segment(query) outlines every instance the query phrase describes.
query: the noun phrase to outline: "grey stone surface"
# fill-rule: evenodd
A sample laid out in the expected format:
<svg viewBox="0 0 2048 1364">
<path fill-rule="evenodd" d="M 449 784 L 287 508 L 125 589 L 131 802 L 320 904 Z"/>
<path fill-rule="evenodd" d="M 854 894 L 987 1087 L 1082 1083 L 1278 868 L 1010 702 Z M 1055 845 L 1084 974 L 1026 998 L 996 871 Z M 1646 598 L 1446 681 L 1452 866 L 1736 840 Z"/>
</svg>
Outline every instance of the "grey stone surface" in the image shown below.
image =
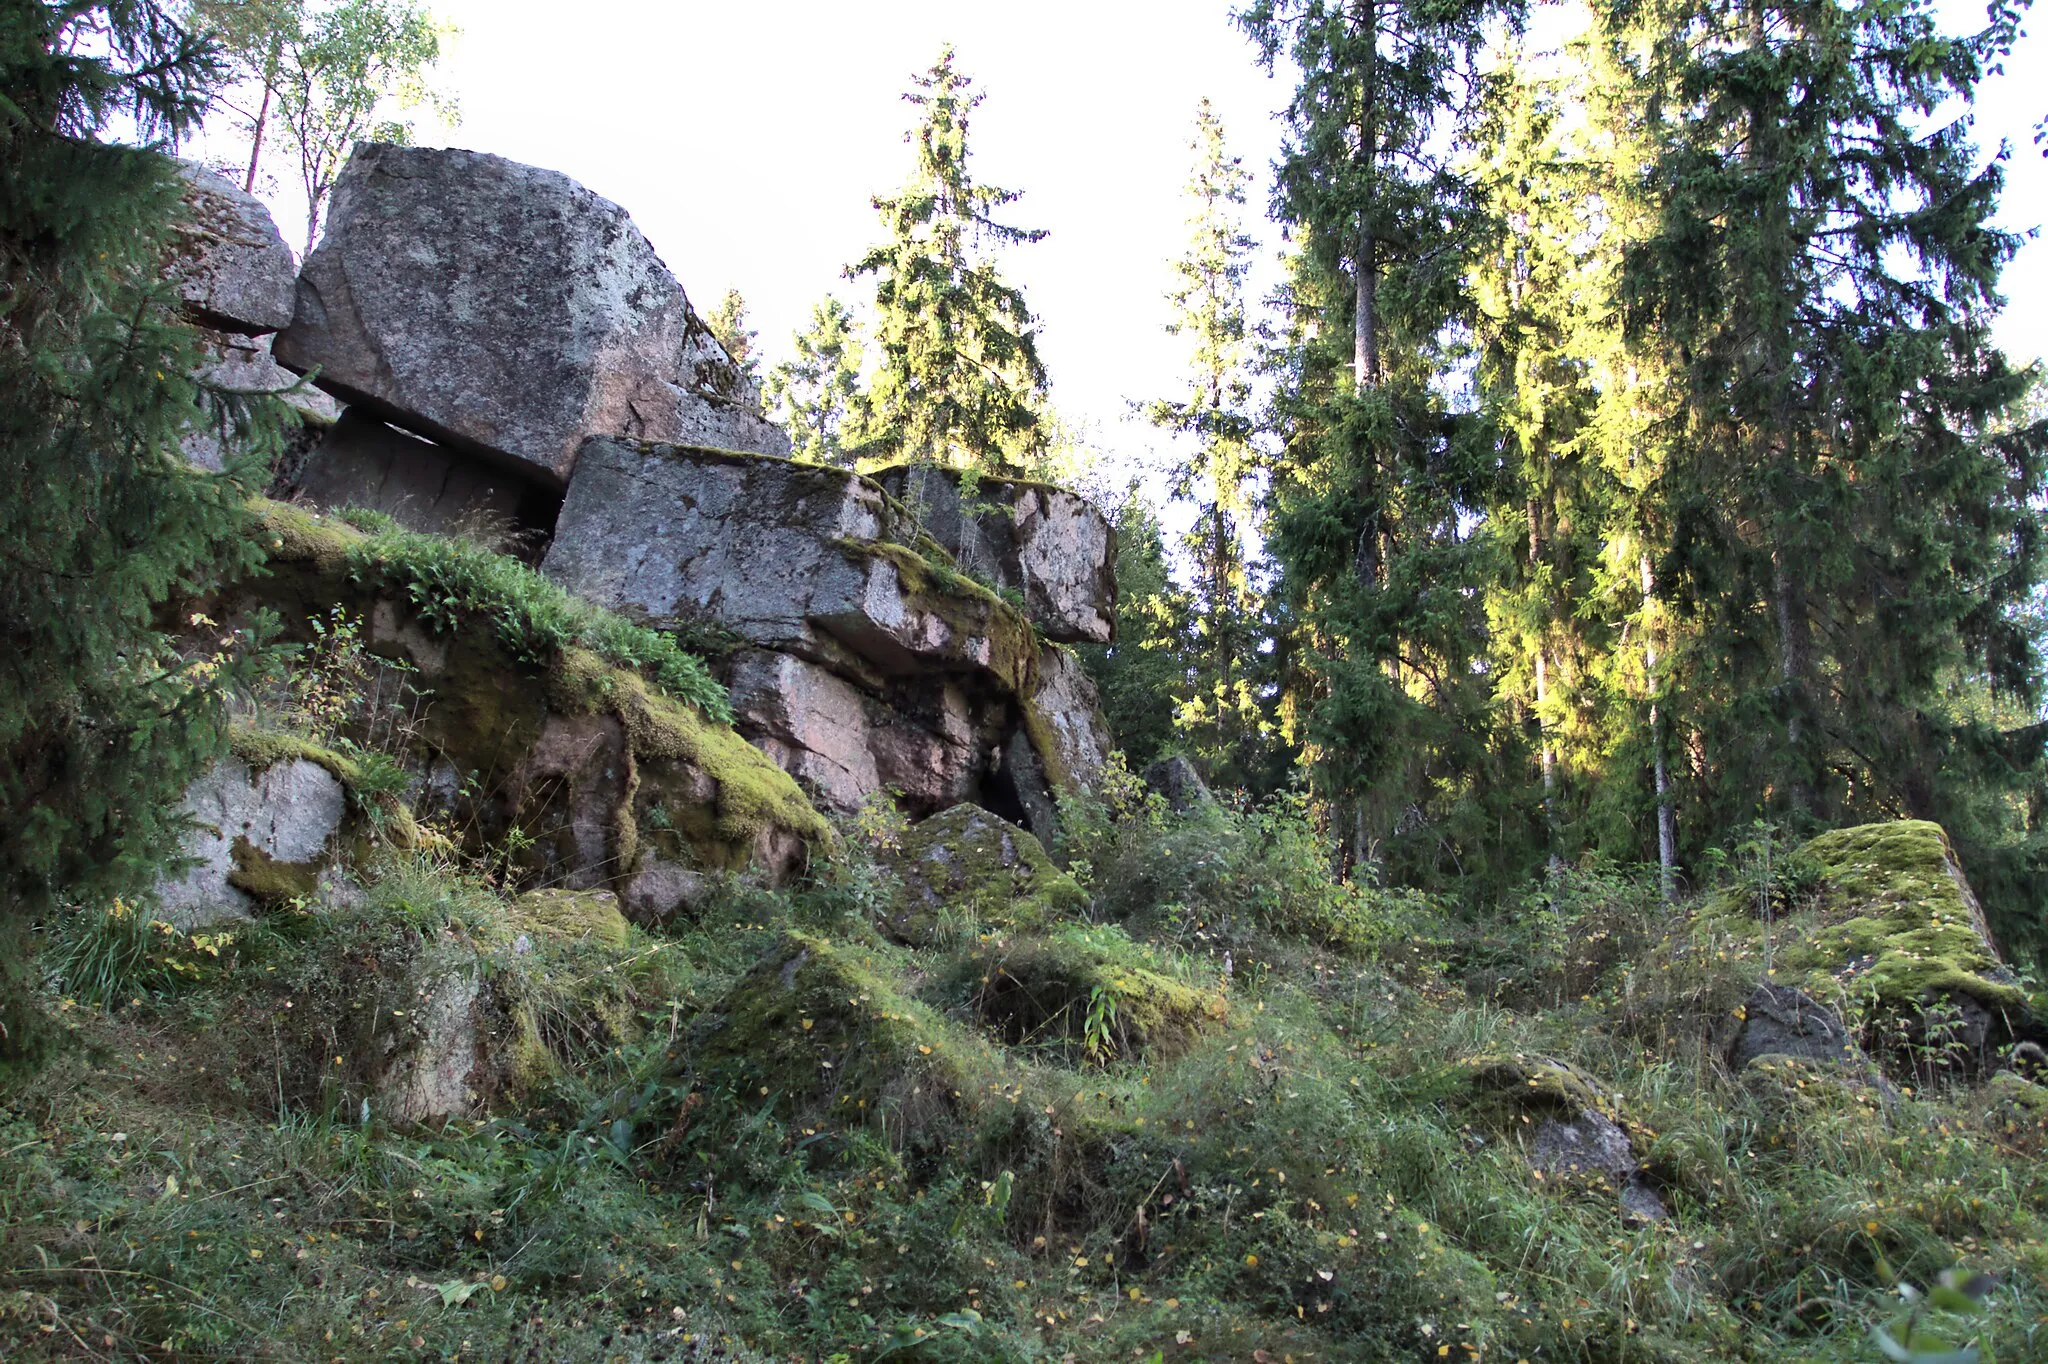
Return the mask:
<svg viewBox="0 0 2048 1364">
<path fill-rule="evenodd" d="M 300 273 L 294 317 L 275 345 L 279 361 L 300 372 L 317 369 L 321 387 L 439 443 L 507 462 L 558 488 L 568 482 L 586 436 L 610 434 L 785 454 L 788 437 L 760 414 L 754 388 L 693 311 L 683 290 L 621 208 L 555 172 L 476 152 L 367 143 L 358 145 L 334 190 L 325 234 Z"/>
<path fill-rule="evenodd" d="M 296 492 L 301 500 L 324 509 L 363 507 L 386 513 L 411 530 L 440 534 L 467 531 L 492 540 L 519 529 L 530 485 L 503 467 L 491 465 L 405 433 L 358 408 L 347 409 L 306 461 L 298 475 Z"/>
<path fill-rule="evenodd" d="M 1862 1069 L 1866 1063 L 1863 1054 L 1837 1014 L 1796 988 L 1767 983 L 1759 985 L 1745 1003 L 1742 1022 L 1736 1033 L 1729 1055 L 1730 1066 L 1738 1071 L 1762 1056 L 1783 1056 Z"/>
<path fill-rule="evenodd" d="M 1175 756 L 1156 761 L 1145 769 L 1142 778 L 1147 788 L 1161 795 L 1175 813 L 1185 813 L 1201 804 L 1214 804 L 1214 797 L 1192 762 L 1183 756 Z"/>
<path fill-rule="evenodd" d="M 1100 709 L 1099 691 L 1076 657 L 1065 648 L 1047 647 L 1040 649 L 1034 704 L 1047 726 L 1052 752 L 1044 755 L 1053 767 L 1053 774 L 1072 786 L 1096 790 L 1114 744 Z"/>
<path fill-rule="evenodd" d="M 935 588 L 887 548 L 913 534 L 876 485 L 847 472 L 783 460 L 619 439 L 594 439 L 585 447 L 542 569 L 551 579 L 586 599 L 662 628 L 712 625 L 760 647 L 795 655 L 873 688 L 890 678 L 945 672 L 980 673 L 1013 692 L 1029 664 L 1016 619 L 985 593 Z"/>
<path fill-rule="evenodd" d="M 929 466 L 907 466 L 880 471 L 873 477 L 914 512 L 924 531 L 952 552 L 964 570 L 1021 595 L 1027 616 L 1053 641 L 1110 643 L 1116 635 L 1115 530 L 1099 512 L 1077 493 L 1037 483 L 983 478 L 974 480 L 965 497 L 960 473 Z"/>
<path fill-rule="evenodd" d="M 210 360 L 196 374 L 201 381 L 236 394 L 276 394 L 297 413 L 306 430 L 302 440 L 317 440 L 322 429 L 336 420 L 341 410 L 333 399 L 275 363 L 269 351 L 269 339 L 203 329 L 200 341 Z M 213 422 L 188 434 L 182 443 L 185 456 L 195 465 L 218 473 L 223 468 L 223 452 L 232 439 L 222 424 L 226 414 L 222 411 Z"/>
<path fill-rule="evenodd" d="M 251 917 L 257 902 L 232 883 L 238 841 L 274 861 L 303 866 L 327 864 L 334 857 L 347 805 L 341 782 L 319 765 L 303 758 L 277 764 L 261 772 L 252 772 L 247 764 L 233 759 L 221 762 L 191 785 L 182 806 L 194 823 L 180 851 L 197 862 L 177 876 L 163 878 L 155 888 L 161 917 L 182 929 L 224 919 Z"/>
<path fill-rule="evenodd" d="M 279 330 L 291 323 L 295 305 L 297 267 L 265 205 L 222 176 L 195 163 L 179 162 L 179 169 L 187 182 L 185 200 L 191 215 L 175 246 L 171 267 L 186 313 L 203 325 L 232 333 L 259 335 Z"/>
<path fill-rule="evenodd" d="M 492 1004 L 476 966 L 460 966 L 429 974 L 417 985 L 408 1024 L 387 1060 L 371 1107 L 387 1120 L 415 1124 L 435 1124 L 479 1114 L 495 1078 L 486 1045 L 487 1032 L 483 1016 Z"/>
</svg>

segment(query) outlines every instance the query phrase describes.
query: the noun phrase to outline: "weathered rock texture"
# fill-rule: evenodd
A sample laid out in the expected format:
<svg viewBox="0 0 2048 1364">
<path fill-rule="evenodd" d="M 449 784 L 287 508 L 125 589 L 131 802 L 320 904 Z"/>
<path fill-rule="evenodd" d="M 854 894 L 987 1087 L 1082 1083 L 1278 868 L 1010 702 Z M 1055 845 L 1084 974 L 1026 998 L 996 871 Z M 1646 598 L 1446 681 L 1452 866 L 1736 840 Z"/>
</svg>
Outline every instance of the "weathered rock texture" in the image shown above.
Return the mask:
<svg viewBox="0 0 2048 1364">
<path fill-rule="evenodd" d="M 287 433 L 287 460 L 306 451 L 319 441 L 341 413 L 333 399 L 275 363 L 269 351 L 270 339 L 202 329 L 199 340 L 209 360 L 196 374 L 202 382 L 226 391 L 230 395 L 276 394 L 297 416 L 300 429 Z M 223 451 L 234 446 L 224 428 L 227 412 L 217 410 L 214 420 L 190 432 L 181 443 L 187 460 L 201 468 L 219 473 L 224 464 Z"/>
<path fill-rule="evenodd" d="M 176 243 L 171 267 L 186 313 L 204 326 L 231 333 L 258 335 L 277 331 L 291 323 L 295 304 L 297 268 L 266 207 L 225 178 L 200 166 L 182 162 L 178 166 L 189 185 L 184 198 L 191 216 Z"/>
<path fill-rule="evenodd" d="M 1041 642 L 1017 607 L 963 573 L 901 503 L 872 481 L 842 470 L 765 457 L 620 439 L 594 439 L 584 447 L 543 568 L 570 592 L 658 628 L 735 637 L 742 643 L 725 665 L 740 729 L 830 808 L 848 812 L 884 792 L 918 815 L 970 800 L 994 803 L 1046 833 L 1054 792 L 1096 782 L 1110 746 L 1091 684 L 1070 654 Z"/>
<path fill-rule="evenodd" d="M 963 477 L 960 472 L 922 465 L 892 468 L 874 474 L 875 481 L 910 509 L 921 529 L 949 551 L 963 570 L 1021 598 L 1026 615 L 1050 639 L 1062 642 L 1111 642 L 1115 635 L 1115 531 L 1108 521 L 1077 493 L 1036 482 Z"/>
<path fill-rule="evenodd" d="M 1522 1144 L 1523 1157 L 1533 1172 L 1553 1189 L 1592 1186 L 1613 1194 L 1625 1219 L 1646 1222 L 1662 1221 L 1668 1214 L 1655 1187 L 1635 1156 L 1632 1137 L 1622 1116 L 1618 1097 L 1577 1067 L 1557 1059 L 1519 1055 L 1475 1058 L 1467 1063 L 1474 1096 L 1482 1110 L 1490 1110 L 1504 1134 Z"/>
<path fill-rule="evenodd" d="M 786 454 L 788 438 L 760 415 L 753 387 L 692 309 L 684 292 L 624 211 L 560 174 L 477 152 L 360 144 L 335 185 L 325 236 L 304 265 L 291 324 L 277 339 L 277 358 L 338 396 L 457 451 L 499 461 L 559 490 L 569 480 L 585 437 L 604 433 Z"/>
<path fill-rule="evenodd" d="M 299 500 L 320 508 L 364 507 L 386 513 L 408 529 L 439 534 L 466 532 L 491 541 L 547 515 L 532 506 L 542 492 L 510 471 L 465 458 L 402 431 L 355 407 L 344 412 L 297 472 L 293 490 Z"/>
<path fill-rule="evenodd" d="M 338 852 L 347 803 L 343 785 L 330 771 L 303 757 L 257 768 L 236 757 L 217 764 L 187 790 L 183 809 L 193 823 L 180 852 L 196 862 L 174 878 L 165 878 L 157 887 L 157 902 L 164 920 L 184 929 L 223 919 L 246 918 L 281 885 L 299 884 L 310 891 Z"/>
<path fill-rule="evenodd" d="M 1785 1056 L 1808 1061 L 1861 1068 L 1865 1057 L 1838 1015 L 1796 988 L 1765 983 L 1754 991 L 1743 1007 L 1742 1019 L 1730 1051 L 1729 1063 L 1736 1071 L 1766 1056 Z"/>
<path fill-rule="evenodd" d="M 1865 1043 L 1896 1072 L 1925 1063 L 1928 1042 L 1937 1042 L 1953 1067 L 1982 1069 L 1996 1048 L 2016 1038 L 2042 1033 L 2042 1006 L 2003 962 L 1949 840 L 1936 823 L 1906 820 L 1837 830 L 1812 839 L 1799 855 L 1819 876 L 1812 893 L 1765 924 L 1759 921 L 1754 894 L 1731 890 L 1710 901 L 1706 914 L 1730 930 L 1773 940 L 1776 984 L 1795 988 L 1825 1006 L 1854 999 L 1865 1018 Z"/>
</svg>

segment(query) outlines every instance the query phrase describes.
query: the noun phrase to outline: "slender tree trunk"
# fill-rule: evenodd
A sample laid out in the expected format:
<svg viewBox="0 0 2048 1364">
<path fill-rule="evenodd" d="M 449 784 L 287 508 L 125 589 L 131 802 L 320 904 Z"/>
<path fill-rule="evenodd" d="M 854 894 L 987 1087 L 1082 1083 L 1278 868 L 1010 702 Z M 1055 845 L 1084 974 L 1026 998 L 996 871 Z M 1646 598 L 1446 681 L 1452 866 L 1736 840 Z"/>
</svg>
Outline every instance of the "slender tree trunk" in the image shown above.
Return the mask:
<svg viewBox="0 0 2048 1364">
<path fill-rule="evenodd" d="M 1649 714 L 1653 754 L 1653 772 L 1661 893 L 1667 903 L 1675 898 L 1676 829 L 1670 786 L 1665 728 L 1657 696 L 1658 682 L 1657 675 L 1658 655 L 1649 613 L 1654 600 L 1654 579 L 1649 555 L 1645 553 L 1639 558 L 1643 603 L 1645 667 L 1650 700 Z"/>
<path fill-rule="evenodd" d="M 1355 272 L 1354 362 L 1355 382 L 1360 389 L 1378 385 L 1380 377 L 1377 337 L 1376 277 L 1377 244 L 1369 208 L 1361 215 Z M 1359 150 L 1369 181 L 1376 169 L 1377 147 L 1377 36 L 1378 0 L 1363 0 L 1358 18 L 1366 40 L 1362 74 L 1361 118 L 1358 129 Z"/>
<path fill-rule="evenodd" d="M 1781 677 L 1784 687 L 1788 757 L 1794 768 L 1788 791 L 1794 809 L 1803 814 L 1813 811 L 1814 795 L 1807 753 L 1809 740 L 1806 710 L 1806 685 L 1810 670 L 1811 638 L 1804 588 L 1781 546 L 1773 554 L 1773 587 L 1780 645 Z"/>
<path fill-rule="evenodd" d="M 1549 864 L 1554 871 L 1562 865 L 1556 830 L 1556 755 L 1548 730 L 1549 675 L 1547 651 L 1547 630 L 1539 634 L 1534 654 L 1534 675 L 1544 819 Z M 1532 574 L 1540 571 L 1544 552 L 1545 513 L 1541 502 L 1532 496 L 1527 506 L 1529 521 L 1529 557 Z"/>
<path fill-rule="evenodd" d="M 263 79 L 263 92 L 254 126 L 250 161 L 245 178 L 244 191 L 253 193 L 261 156 L 269 111 L 272 102 L 283 38 L 281 33 L 274 36 L 266 61 Z"/>
</svg>

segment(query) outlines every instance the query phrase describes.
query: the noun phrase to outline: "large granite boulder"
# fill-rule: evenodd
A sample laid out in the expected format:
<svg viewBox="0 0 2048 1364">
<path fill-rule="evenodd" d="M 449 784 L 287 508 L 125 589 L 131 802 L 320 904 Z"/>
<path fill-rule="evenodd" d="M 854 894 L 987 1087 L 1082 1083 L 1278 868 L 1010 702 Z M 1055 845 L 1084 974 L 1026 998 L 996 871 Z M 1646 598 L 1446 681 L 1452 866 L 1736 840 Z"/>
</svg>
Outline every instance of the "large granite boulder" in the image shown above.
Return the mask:
<svg viewBox="0 0 2048 1364">
<path fill-rule="evenodd" d="M 944 547 L 922 533 L 908 509 L 872 481 L 846 471 L 756 455 L 597 437 L 585 445 L 542 569 L 552 580 L 579 596 L 658 628 L 737 638 L 725 672 L 741 733 L 799 779 L 822 806 L 849 813 L 882 792 L 916 815 L 968 801 L 991 803 L 1046 836 L 1054 826 L 1054 794 L 1097 783 L 1110 746 L 1092 685 L 1071 654 L 1041 641 L 1017 607 L 960 570 Z"/>
<path fill-rule="evenodd" d="M 1027 688 L 1037 652 L 1027 623 L 997 595 L 909 545 L 916 529 L 873 483 L 843 470 L 715 450 L 596 438 L 585 446 L 542 570 L 580 597 L 660 628 L 717 627 L 761 648 L 794 655 L 874 688 L 889 679 L 943 672 L 979 674 L 1012 694 Z"/>
<path fill-rule="evenodd" d="M 760 414 L 755 389 L 694 312 L 683 290 L 624 211 L 560 174 L 482 153 L 361 143 L 336 183 L 324 236 L 299 275 L 294 316 L 274 347 L 279 360 L 346 401 L 459 452 L 495 460 L 558 490 L 568 482 L 586 436 L 613 434 L 782 454 L 788 438 Z"/>
<path fill-rule="evenodd" d="M 255 336 L 277 331 L 291 323 L 295 304 L 297 268 L 265 205 L 225 178 L 195 163 L 179 162 L 179 169 L 188 184 L 184 197 L 189 216 L 176 240 L 170 268 L 187 315 L 204 326 L 229 333 Z"/>
<path fill-rule="evenodd" d="M 1110 643 L 1115 638 L 1115 529 L 1080 494 L 1037 482 L 976 477 L 926 464 L 881 470 L 873 478 L 911 510 L 922 530 L 947 549 L 964 570 L 1019 598 L 1029 619 L 1053 641 Z"/>
</svg>

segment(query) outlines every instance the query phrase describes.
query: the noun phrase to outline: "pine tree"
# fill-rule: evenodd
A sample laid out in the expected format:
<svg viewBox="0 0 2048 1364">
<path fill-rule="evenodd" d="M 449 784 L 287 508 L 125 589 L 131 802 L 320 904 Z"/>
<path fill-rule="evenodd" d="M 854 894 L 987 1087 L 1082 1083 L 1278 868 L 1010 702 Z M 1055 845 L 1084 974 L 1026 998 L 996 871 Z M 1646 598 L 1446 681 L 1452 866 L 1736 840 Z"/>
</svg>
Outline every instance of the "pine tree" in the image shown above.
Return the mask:
<svg viewBox="0 0 2048 1364">
<path fill-rule="evenodd" d="M 1200 670 L 1179 721 L 1192 749 L 1224 780 L 1237 780 L 1241 773 L 1223 772 L 1262 725 L 1262 706 L 1250 665 L 1257 656 L 1258 601 L 1251 582 L 1244 534 L 1252 528 L 1254 459 L 1249 340 L 1244 293 L 1255 243 L 1241 225 L 1250 173 L 1227 150 L 1221 121 L 1205 98 L 1197 111 L 1188 251 L 1174 266 L 1176 286 L 1169 296 L 1175 311 L 1167 331 L 1189 340 L 1191 376 L 1185 395 L 1146 406 L 1152 424 L 1182 437 L 1184 454 L 1172 469 L 1172 494 L 1197 512 L 1183 545 L 1198 568 L 1194 629 L 1200 637 Z"/>
<path fill-rule="evenodd" d="M 787 428 L 796 458 L 818 463 L 851 466 L 862 425 L 866 403 L 861 374 L 863 351 L 857 320 L 843 302 L 829 295 L 814 307 L 810 327 L 793 337 L 794 358 L 771 369 L 763 390 L 772 416 Z"/>
<path fill-rule="evenodd" d="M 1455 366 L 1453 326 L 1470 310 L 1461 279 L 1474 211 L 1471 188 L 1451 166 L 1483 86 L 1474 64 L 1491 25 L 1517 15 L 1512 1 L 1468 0 L 1424 8 L 1361 0 L 1260 0 L 1238 16 L 1270 70 L 1284 56 L 1298 72 L 1273 209 L 1295 241 L 1274 422 L 1282 448 L 1272 476 L 1271 550 L 1279 567 L 1278 604 L 1295 634 L 1282 716 L 1310 764 L 1312 783 L 1354 863 L 1381 863 L 1419 880 L 1472 864 L 1481 846 L 1530 837 L 1499 799 L 1513 757 L 1492 749 L 1482 596 L 1491 547 L 1468 529 L 1492 498 L 1497 469 L 1482 426 L 1449 409 L 1436 377 Z"/>
<path fill-rule="evenodd" d="M 849 278 L 874 277 L 878 369 L 872 385 L 870 423 L 862 457 L 927 462 L 1000 474 L 1014 471 L 1044 444 L 1041 411 L 1047 380 L 1037 354 L 1034 320 L 1020 291 L 1005 282 L 990 255 L 991 248 L 1040 240 L 1046 234 L 998 223 L 992 215 L 1021 195 L 974 182 L 969 167 L 969 117 L 981 101 L 948 47 L 905 97 L 923 113 L 906 139 L 916 150 L 910 182 L 896 195 L 873 200 L 890 237 L 849 268 Z"/>
<path fill-rule="evenodd" d="M 748 305 L 737 289 L 729 289 L 704 323 L 752 385 L 758 387 L 761 381 L 756 353 L 759 334 L 748 326 Z"/>
<path fill-rule="evenodd" d="M 1176 715 L 1189 701 L 1194 661 L 1200 657 L 1192 631 L 1193 601 L 1171 578 L 1159 517 L 1134 486 L 1125 493 L 1114 518 L 1117 534 L 1118 631 L 1113 645 L 1080 645 L 1076 651 L 1099 690 L 1104 717 L 1118 747 L 1137 771 L 1180 744 Z"/>
<path fill-rule="evenodd" d="M 186 464 L 179 444 L 219 398 L 190 377 L 204 357 L 161 275 L 180 216 L 181 179 L 159 148 L 195 126 L 220 69 L 208 44 L 180 27 L 169 6 L 150 0 L 86 3 L 10 3 L 0 30 L 0 415 L 0 640 L 0 1023 L 0 1070 L 33 1061 L 41 1046 L 27 947 L 32 929 L 67 907 L 140 892 L 177 837 L 182 788 L 222 747 L 221 675 L 176 654 L 158 616 L 168 597 L 247 566 L 255 555 L 238 476 L 200 475 Z M 276 431 L 274 410 L 227 411 L 245 441 Z M 117 120 L 153 142 L 138 148 L 100 140 Z"/>
</svg>

